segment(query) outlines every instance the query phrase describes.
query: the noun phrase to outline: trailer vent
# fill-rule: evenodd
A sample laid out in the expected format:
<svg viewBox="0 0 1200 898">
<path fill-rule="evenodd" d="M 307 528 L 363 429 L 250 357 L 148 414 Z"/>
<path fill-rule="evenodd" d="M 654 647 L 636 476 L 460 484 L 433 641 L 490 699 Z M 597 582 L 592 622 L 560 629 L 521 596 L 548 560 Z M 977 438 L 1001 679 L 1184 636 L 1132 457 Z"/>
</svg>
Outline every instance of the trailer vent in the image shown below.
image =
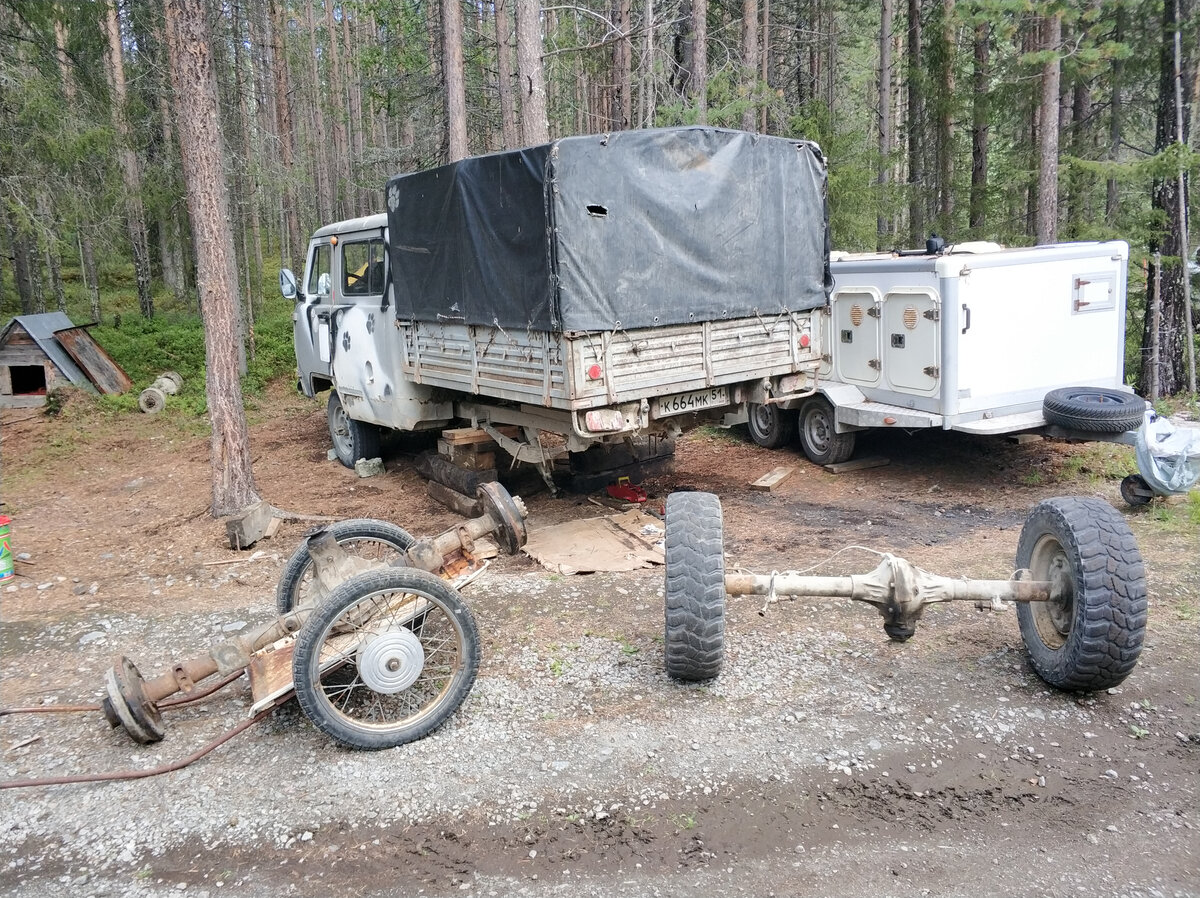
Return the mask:
<svg viewBox="0 0 1200 898">
<path fill-rule="evenodd" d="M 918 311 L 915 307 L 910 305 L 905 307 L 903 314 L 903 321 L 904 327 L 908 330 L 912 330 L 916 328 L 918 321 Z"/>
<path fill-rule="evenodd" d="M 863 309 L 859 304 L 855 304 L 851 307 L 850 314 L 850 320 L 854 327 L 860 326 L 863 320 L 864 314 Z"/>
</svg>

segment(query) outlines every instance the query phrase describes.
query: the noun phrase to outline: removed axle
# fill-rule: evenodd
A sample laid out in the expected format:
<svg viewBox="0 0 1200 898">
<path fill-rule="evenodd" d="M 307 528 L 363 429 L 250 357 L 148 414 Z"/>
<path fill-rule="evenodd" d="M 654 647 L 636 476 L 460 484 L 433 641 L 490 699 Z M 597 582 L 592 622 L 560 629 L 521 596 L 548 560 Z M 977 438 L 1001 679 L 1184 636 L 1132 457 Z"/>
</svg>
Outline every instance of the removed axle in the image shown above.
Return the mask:
<svg viewBox="0 0 1200 898">
<path fill-rule="evenodd" d="M 1030 513 L 1019 539 L 1016 572 L 1010 580 L 968 580 L 937 576 L 893 555 L 885 555 L 876 569 L 862 576 L 820 577 L 788 573 L 779 575 L 725 574 L 721 506 L 715 494 L 691 492 L 669 495 L 665 511 L 666 532 L 665 635 L 667 673 L 678 680 L 693 681 L 715 678 L 723 666 L 726 594 L 767 596 L 768 604 L 782 597 L 844 598 L 873 604 L 884 618 L 884 630 L 892 640 L 903 642 L 912 636 L 927 604 L 957 600 L 974 601 L 981 607 L 1004 608 L 1007 601 L 1016 603 L 1021 634 L 1036 672 L 1051 685 L 1068 690 L 1101 690 L 1121 683 L 1134 667 L 1144 639 L 1147 603 L 1144 566 L 1133 536 L 1120 513 L 1103 501 L 1084 498 L 1055 498 L 1042 502 Z"/>
<path fill-rule="evenodd" d="M 525 505 L 496 482 L 481 485 L 478 496 L 485 513 L 429 539 L 415 541 L 399 528 L 382 521 L 356 520 L 312 532 L 289 561 L 276 596 L 281 615 L 256 629 L 212 647 L 206 654 L 174 663 L 157 678 L 144 679 L 133 662 L 122 656 L 106 676 L 102 709 L 108 722 L 144 745 L 164 738 L 160 702 L 175 693 L 192 694 L 206 678 L 249 670 L 254 714 L 288 701 L 294 692 L 313 724 L 349 747 L 369 749 L 392 747 L 425 736 L 457 709 L 472 688 L 479 662 L 479 638 L 473 617 L 458 593 L 482 570 L 483 540 L 492 540 L 491 554 L 517 552 L 526 541 Z"/>
</svg>

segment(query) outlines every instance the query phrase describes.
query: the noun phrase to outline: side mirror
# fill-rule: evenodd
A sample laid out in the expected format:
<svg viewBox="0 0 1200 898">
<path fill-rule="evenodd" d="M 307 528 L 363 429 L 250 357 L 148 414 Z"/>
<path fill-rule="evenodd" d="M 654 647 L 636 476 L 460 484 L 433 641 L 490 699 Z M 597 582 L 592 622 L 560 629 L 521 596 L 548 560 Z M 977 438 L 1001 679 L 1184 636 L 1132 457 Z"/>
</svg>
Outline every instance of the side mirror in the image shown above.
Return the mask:
<svg viewBox="0 0 1200 898">
<path fill-rule="evenodd" d="M 293 272 L 290 269 L 284 268 L 280 270 L 279 277 L 281 293 L 285 299 L 295 299 L 298 293 L 298 282 Z"/>
</svg>

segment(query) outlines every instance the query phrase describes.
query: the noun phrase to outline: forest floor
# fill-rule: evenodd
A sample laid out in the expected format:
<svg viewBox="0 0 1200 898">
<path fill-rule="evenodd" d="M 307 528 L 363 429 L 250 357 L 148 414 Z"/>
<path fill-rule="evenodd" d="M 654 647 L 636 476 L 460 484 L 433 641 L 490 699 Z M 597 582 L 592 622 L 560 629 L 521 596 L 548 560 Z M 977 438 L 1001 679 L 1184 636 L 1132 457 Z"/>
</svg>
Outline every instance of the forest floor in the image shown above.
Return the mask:
<svg viewBox="0 0 1200 898">
<path fill-rule="evenodd" d="M 645 483 L 654 498 L 685 487 L 721 496 L 728 566 L 762 572 L 813 567 L 848 546 L 895 552 L 937 574 L 1007 578 L 1024 518 L 1039 500 L 1056 495 L 1098 496 L 1118 507 L 1134 532 L 1146 563 L 1151 608 L 1144 652 L 1124 684 L 1099 694 L 1066 694 L 1047 687 L 1030 668 L 1013 613 L 979 613 L 968 602 L 929 610 L 909 643 L 889 643 L 873 609 L 853 603 L 778 603 L 762 614 L 760 599 L 729 599 L 726 670 L 711 684 L 677 685 L 662 672 L 662 569 L 572 577 L 546 572 L 524 555 L 501 558 L 463 594 L 478 620 L 484 654 L 477 684 L 462 708 L 429 738 L 379 754 L 341 750 L 289 706 L 192 766 L 147 780 L 0 791 L 0 893 L 16 895 L 505 895 L 1200 895 L 1200 536 L 1195 503 L 1179 499 L 1130 510 L 1116 488 L 1133 463 L 1127 447 L 981 439 L 940 432 L 867 436 L 858 453 L 888 456 L 887 466 L 834 476 L 791 450 L 763 451 L 733 431 L 698 430 L 680 440 L 673 472 Z M 54 418 L 33 410 L 0 411 L 4 513 L 12 517 L 18 576 L 0 586 L 0 706 L 95 702 L 114 656 L 127 654 L 148 676 L 272 615 L 275 582 L 306 526 L 292 522 L 248 552 L 234 553 L 211 517 L 207 436 L 171 417 L 112 416 L 80 397 Z M 262 496 L 296 513 L 387 519 L 420 536 L 444 531 L 457 518 L 429 499 L 411 464 L 420 440 L 392 441 L 385 474 L 365 480 L 328 459 L 324 406 L 275 386 L 250 411 L 254 471 Z M 169 714 L 164 742 L 139 747 L 94 714 L 9 716 L 0 725 L 0 780 L 143 768 L 180 758 L 247 715 L 245 687 L 235 686 L 196 709 Z M 531 527 L 604 513 L 583 496 L 551 497 L 522 480 Z M 877 559 L 855 547 L 820 566 L 818 573 L 866 573 Z M 797 470 L 775 493 L 751 491 L 747 484 L 782 463 Z"/>
</svg>

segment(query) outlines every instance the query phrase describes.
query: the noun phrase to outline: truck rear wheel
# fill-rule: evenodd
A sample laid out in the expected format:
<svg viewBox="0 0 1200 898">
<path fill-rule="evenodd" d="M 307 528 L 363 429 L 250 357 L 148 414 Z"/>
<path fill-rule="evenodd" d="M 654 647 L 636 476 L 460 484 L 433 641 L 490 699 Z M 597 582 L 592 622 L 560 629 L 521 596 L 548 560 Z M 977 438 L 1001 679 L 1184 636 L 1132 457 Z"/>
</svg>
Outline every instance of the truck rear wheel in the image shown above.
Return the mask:
<svg viewBox="0 0 1200 898">
<path fill-rule="evenodd" d="M 1045 682 L 1064 690 L 1091 691 L 1106 689 L 1121 683 L 1133 669 L 1142 648 L 1147 620 L 1147 595 L 1144 566 L 1134 538 L 1122 515 L 1105 501 L 1087 498 L 1052 498 L 1039 503 L 1026 521 L 1019 538 L 1016 567 L 1031 570 L 1033 580 L 1052 582 L 1050 601 L 1016 603 L 1021 634 L 1035 671 Z"/>
<path fill-rule="evenodd" d="M 780 448 L 792 442 L 796 432 L 796 411 L 781 408 L 777 405 L 751 403 L 748 408 L 748 429 L 752 441 L 763 448 L 774 449 Z"/>
<path fill-rule="evenodd" d="M 677 680 L 700 681 L 715 678 L 723 666 L 725 613 L 723 521 L 719 498 L 711 493 L 685 492 L 668 495 L 665 507 L 665 661 L 668 675 Z"/>
<path fill-rule="evenodd" d="M 331 391 L 327 409 L 327 421 L 334 449 L 340 462 L 348 468 L 353 468 L 358 459 L 379 457 L 380 448 L 380 430 L 374 425 L 357 421 L 347 416 L 336 389 Z"/>
<path fill-rule="evenodd" d="M 814 463 L 820 465 L 834 464 L 848 460 L 853 453 L 855 444 L 855 432 L 836 433 L 834 408 L 823 396 L 813 396 L 803 403 L 799 412 L 799 432 L 801 447 L 805 455 Z"/>
</svg>

